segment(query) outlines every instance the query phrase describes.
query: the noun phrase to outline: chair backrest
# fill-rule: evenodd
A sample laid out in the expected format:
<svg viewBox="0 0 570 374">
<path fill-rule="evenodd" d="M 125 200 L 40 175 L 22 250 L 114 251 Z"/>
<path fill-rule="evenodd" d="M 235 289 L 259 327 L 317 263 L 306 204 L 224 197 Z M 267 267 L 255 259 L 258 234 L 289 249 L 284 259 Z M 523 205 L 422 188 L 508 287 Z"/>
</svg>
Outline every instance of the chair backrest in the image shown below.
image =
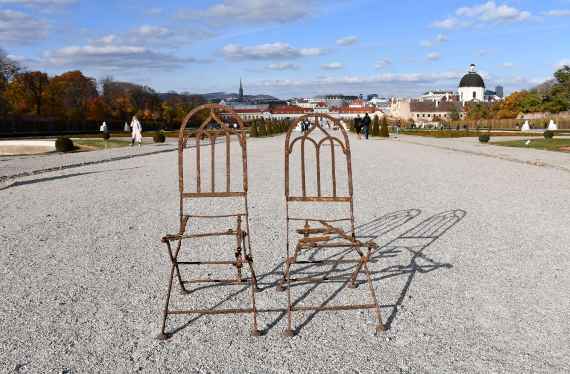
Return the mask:
<svg viewBox="0 0 570 374">
<path fill-rule="evenodd" d="M 289 128 L 286 136 L 285 147 L 285 196 L 287 202 L 333 202 L 350 203 L 352 211 L 353 189 L 351 155 L 349 140 L 346 131 L 338 119 L 323 113 L 305 115 L 298 118 Z M 297 147 L 300 152 L 301 191 L 300 196 L 291 193 L 291 180 L 290 176 L 291 162 L 291 157 Z M 347 193 L 341 195 L 337 194 L 337 174 L 336 165 L 337 157 L 342 157 L 346 160 L 347 182 Z M 322 177 L 326 172 L 323 168 L 321 154 L 325 144 L 330 147 L 330 164 L 327 168 L 330 172 L 330 177 L 331 188 L 324 192 L 322 182 Z M 307 143 L 315 147 L 315 173 L 307 176 L 307 153 L 305 149 Z M 325 129 L 323 125 L 326 120 L 332 122 L 335 129 L 340 132 L 340 137 L 334 136 L 330 128 Z M 300 124 L 308 120 L 313 120 L 307 131 L 298 132 Z M 308 187 L 316 185 L 316 196 L 307 194 Z M 335 145 L 339 146 L 341 152 L 337 152 Z"/>
<path fill-rule="evenodd" d="M 247 172 L 247 156 L 246 135 L 243 122 L 233 109 L 219 104 L 205 104 L 194 109 L 183 119 L 179 132 L 178 155 L 179 188 L 182 214 L 183 200 L 191 198 L 242 197 L 246 196 L 248 187 Z M 242 171 L 234 174 L 241 174 L 240 187 L 236 189 L 236 184 L 232 184 L 231 155 L 232 146 L 240 148 Z M 195 162 L 190 165 L 184 165 L 184 153 L 195 151 Z M 225 180 L 216 187 L 216 168 L 223 168 L 225 172 Z M 197 129 L 192 131 L 187 129 L 189 122 L 197 118 L 205 118 Z M 225 148 L 225 157 L 216 157 L 216 140 L 225 140 L 218 148 Z M 185 185 L 184 181 L 192 172 L 196 178 L 194 188 Z M 206 152 L 210 162 L 209 168 L 202 168 L 201 157 Z M 209 179 L 209 184 L 204 183 L 204 179 Z M 207 139 L 206 145 L 202 142 Z"/>
</svg>

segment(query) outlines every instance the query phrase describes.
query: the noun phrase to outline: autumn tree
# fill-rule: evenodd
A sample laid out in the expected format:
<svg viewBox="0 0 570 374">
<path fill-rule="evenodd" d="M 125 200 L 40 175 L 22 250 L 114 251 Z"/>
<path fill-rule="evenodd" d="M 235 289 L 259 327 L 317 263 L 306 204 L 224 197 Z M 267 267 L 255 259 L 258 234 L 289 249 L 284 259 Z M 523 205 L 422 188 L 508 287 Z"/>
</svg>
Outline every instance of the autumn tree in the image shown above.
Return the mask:
<svg viewBox="0 0 570 374">
<path fill-rule="evenodd" d="M 95 79 L 84 76 L 80 71 L 70 71 L 58 76 L 53 77 L 50 81 L 48 93 L 48 99 L 50 107 L 50 114 L 58 117 L 75 120 L 87 119 L 91 103 L 98 97 Z"/>
<path fill-rule="evenodd" d="M 11 105 L 20 113 L 32 113 L 39 116 L 43 114 L 43 107 L 44 101 L 48 87 L 49 81 L 47 74 L 39 71 L 33 71 L 31 72 L 24 72 L 15 74 L 8 86 L 6 92 L 6 96 Z"/>
</svg>

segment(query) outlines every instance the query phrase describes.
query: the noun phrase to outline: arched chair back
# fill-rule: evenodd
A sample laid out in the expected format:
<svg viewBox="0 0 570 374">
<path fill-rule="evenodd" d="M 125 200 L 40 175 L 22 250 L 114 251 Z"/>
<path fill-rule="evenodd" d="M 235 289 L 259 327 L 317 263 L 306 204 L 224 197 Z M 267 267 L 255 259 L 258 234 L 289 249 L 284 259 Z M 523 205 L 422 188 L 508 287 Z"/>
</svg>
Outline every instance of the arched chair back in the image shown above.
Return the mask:
<svg viewBox="0 0 570 374">
<path fill-rule="evenodd" d="M 248 187 L 247 172 L 247 148 L 245 127 L 241 119 L 232 108 L 217 104 L 205 104 L 194 109 L 186 115 L 179 130 L 178 157 L 179 187 L 182 213 L 184 200 L 191 198 L 242 197 L 246 196 Z M 232 147 L 239 147 L 239 153 L 241 157 L 241 170 L 232 172 Z M 197 118 L 204 118 L 197 129 L 191 131 L 188 127 L 189 123 Z M 184 155 L 188 152 L 195 152 L 195 159 L 186 166 Z M 216 181 L 216 173 L 219 169 L 225 171 L 225 178 L 221 181 Z M 210 164 L 203 168 L 202 158 L 209 159 Z M 239 178 L 238 183 L 232 183 L 233 178 Z M 185 184 L 186 180 L 192 178 L 191 183 Z M 222 153 L 226 154 L 225 157 L 216 157 Z M 218 144 L 217 140 L 224 140 Z"/>
<path fill-rule="evenodd" d="M 350 207 L 350 219 L 354 226 L 353 211 L 353 188 L 351 155 L 349 139 L 346 131 L 338 119 L 323 113 L 305 115 L 299 118 L 290 126 L 286 135 L 285 148 L 285 196 L 287 204 L 295 202 L 320 203 L 348 203 Z M 337 166 L 346 166 L 346 174 L 339 178 Z M 300 177 L 298 181 L 294 181 L 292 177 L 293 169 L 300 170 Z M 295 152 L 300 152 L 300 165 L 293 165 Z M 314 158 L 310 157 L 309 149 L 315 149 Z M 325 152 L 329 152 L 327 156 L 328 166 L 323 160 Z M 345 175 L 347 180 L 342 182 L 344 186 L 339 185 L 339 179 L 344 179 Z M 298 131 L 306 126 L 302 126 L 309 121 L 308 129 Z M 308 169 L 314 172 L 309 173 Z"/>
</svg>

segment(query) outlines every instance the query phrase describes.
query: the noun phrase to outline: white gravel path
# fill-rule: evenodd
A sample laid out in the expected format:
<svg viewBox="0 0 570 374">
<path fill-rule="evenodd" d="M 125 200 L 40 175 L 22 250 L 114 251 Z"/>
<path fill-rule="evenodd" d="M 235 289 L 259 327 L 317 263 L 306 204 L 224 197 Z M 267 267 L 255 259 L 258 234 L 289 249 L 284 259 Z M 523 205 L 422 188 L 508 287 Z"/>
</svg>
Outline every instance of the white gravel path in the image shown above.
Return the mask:
<svg viewBox="0 0 570 374">
<path fill-rule="evenodd" d="M 374 319 L 369 312 L 327 312 L 295 316 L 300 335 L 291 339 L 280 336 L 287 319 L 280 313 L 260 313 L 260 323 L 267 335 L 257 338 L 249 337 L 249 317 L 217 316 L 200 318 L 188 324 L 189 317 L 172 318 L 169 328 L 183 327 L 169 342 L 157 341 L 169 267 L 166 251 L 159 242 L 161 236 L 176 229 L 178 209 L 176 151 L 97 164 L 22 178 L 0 192 L 0 295 L 0 372 L 39 373 L 128 373 L 132 372 L 311 373 L 566 373 L 570 371 L 570 253 L 567 246 L 570 229 L 570 172 L 395 140 L 360 142 L 352 138 L 357 223 L 366 235 L 384 234 L 375 240 L 383 247 L 372 266 L 385 320 L 391 321 L 390 329 L 379 337 L 374 335 Z M 285 308 L 287 297 L 271 287 L 278 278 L 284 254 L 284 221 L 282 153 L 283 136 L 249 141 L 250 200 L 253 247 L 256 255 L 256 269 L 265 289 L 257 298 L 259 308 Z M 440 212 L 463 210 L 465 217 L 434 240 L 398 239 L 405 232 L 418 232 L 427 227 L 421 223 Z M 303 303 L 315 302 L 331 295 L 339 286 L 320 286 Z M 210 305 L 241 288 L 210 289 Z M 364 287 L 336 297 L 336 302 L 367 295 Z M 384 216 L 394 212 L 410 215 L 397 225 Z M 414 253 L 423 248 L 422 255 L 411 262 Z M 235 297 L 245 301 L 245 291 Z"/>
</svg>

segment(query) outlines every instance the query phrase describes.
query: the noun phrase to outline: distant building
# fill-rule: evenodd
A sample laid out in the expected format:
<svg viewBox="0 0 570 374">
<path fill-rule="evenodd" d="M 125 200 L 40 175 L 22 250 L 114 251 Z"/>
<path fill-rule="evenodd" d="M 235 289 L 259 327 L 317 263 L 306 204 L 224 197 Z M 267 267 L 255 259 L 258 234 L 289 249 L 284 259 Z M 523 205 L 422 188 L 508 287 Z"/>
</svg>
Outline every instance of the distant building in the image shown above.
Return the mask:
<svg viewBox="0 0 570 374">
<path fill-rule="evenodd" d="M 501 85 L 497 86 L 496 87 L 495 92 L 498 97 L 503 98 L 504 98 L 504 90 L 503 86 L 499 86 Z"/>
<path fill-rule="evenodd" d="M 325 102 L 328 108 L 339 107 L 347 106 L 350 102 L 360 98 L 357 96 L 333 95 L 324 95 L 322 96 L 318 96 L 313 99 L 319 102 Z"/>
<path fill-rule="evenodd" d="M 457 101 L 444 101 L 440 102 L 430 101 L 412 101 L 410 104 L 410 110 L 411 118 L 416 122 L 418 122 L 451 121 L 451 113 L 455 110 L 459 113 L 459 117 L 463 119 L 465 114 L 463 111 L 463 105 Z"/>
<path fill-rule="evenodd" d="M 485 101 L 485 84 L 483 79 L 476 71 L 476 65 L 471 63 L 468 73 L 464 75 L 459 84 L 459 95 L 461 103 L 474 102 L 481 102 Z"/>
<path fill-rule="evenodd" d="M 455 92 L 447 90 L 432 90 L 427 92 L 426 92 L 417 99 L 420 101 L 440 101 L 445 100 L 450 101 L 454 96 L 458 96 Z"/>
</svg>

